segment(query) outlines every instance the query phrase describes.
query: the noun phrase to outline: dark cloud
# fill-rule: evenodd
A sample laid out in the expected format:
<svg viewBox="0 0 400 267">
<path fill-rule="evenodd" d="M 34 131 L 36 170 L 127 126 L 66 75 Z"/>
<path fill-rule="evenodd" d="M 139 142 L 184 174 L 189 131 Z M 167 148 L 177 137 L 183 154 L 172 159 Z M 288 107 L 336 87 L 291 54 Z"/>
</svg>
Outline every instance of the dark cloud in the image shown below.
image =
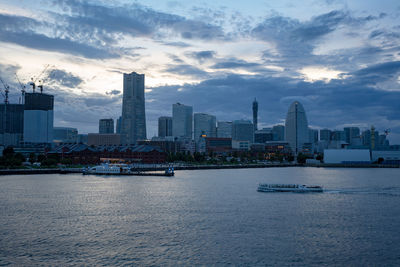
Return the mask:
<svg viewBox="0 0 400 267">
<path fill-rule="evenodd" d="M 121 91 L 119 90 L 114 90 L 116 89 L 112 90 L 108 92 L 106 92 L 106 95 L 117 95 L 121 94 Z"/>
<path fill-rule="evenodd" d="M 261 65 L 257 63 L 249 62 L 243 60 L 237 59 L 229 59 L 231 60 L 223 61 L 219 62 L 213 65 L 211 68 L 218 69 L 228 69 L 245 68 L 249 68 L 260 67 Z"/>
<path fill-rule="evenodd" d="M 216 52 L 215 51 L 211 51 L 207 50 L 208 51 L 189 51 L 185 53 L 186 56 L 197 60 L 198 62 L 202 63 L 207 60 L 214 58 L 214 57 L 216 54 Z"/>
<path fill-rule="evenodd" d="M 53 69 L 49 71 L 47 75 L 46 82 L 51 83 L 49 84 L 54 83 L 64 87 L 75 88 L 82 84 L 84 82 L 83 81 L 80 77 L 76 76 L 71 73 L 64 70 L 57 69 Z"/>
<path fill-rule="evenodd" d="M 185 64 L 180 64 L 172 65 L 174 64 L 169 64 L 165 70 L 167 72 L 172 74 L 176 74 L 180 75 L 187 76 L 195 78 L 204 78 L 208 77 L 208 73 L 207 72 L 195 67 L 191 65 Z"/>
</svg>

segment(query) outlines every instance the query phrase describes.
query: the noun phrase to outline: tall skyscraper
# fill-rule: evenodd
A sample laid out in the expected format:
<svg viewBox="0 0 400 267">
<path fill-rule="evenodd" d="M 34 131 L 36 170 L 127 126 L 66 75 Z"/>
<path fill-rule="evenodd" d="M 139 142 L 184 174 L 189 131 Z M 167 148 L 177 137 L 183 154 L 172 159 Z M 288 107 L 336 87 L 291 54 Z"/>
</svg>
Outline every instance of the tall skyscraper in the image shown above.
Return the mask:
<svg viewBox="0 0 400 267">
<path fill-rule="evenodd" d="M 158 118 L 158 136 L 161 137 L 172 136 L 172 117 L 168 117 L 164 116 Z"/>
<path fill-rule="evenodd" d="M 123 144 L 135 144 L 137 140 L 141 140 L 146 139 L 146 127 L 145 104 L 145 75 L 133 72 L 129 74 L 123 74 L 123 94 L 122 117 L 122 125 L 121 129 L 123 136 Z"/>
<path fill-rule="evenodd" d="M 224 121 L 218 121 L 217 133 L 217 137 L 220 138 L 232 138 L 232 122 Z"/>
<path fill-rule="evenodd" d="M 352 144 L 352 140 L 355 138 L 359 138 L 360 136 L 360 129 L 357 127 L 345 127 L 344 130 L 345 136 L 345 140 L 348 144 Z"/>
<path fill-rule="evenodd" d="M 250 120 L 237 120 L 233 122 L 232 127 L 232 140 L 237 141 L 248 141 L 251 143 L 255 142 L 254 141 L 254 127 Z"/>
<path fill-rule="evenodd" d="M 187 106 L 180 103 L 175 103 L 177 104 L 173 104 L 173 110 L 172 135 L 175 137 L 179 137 L 188 138 L 192 139 L 192 128 L 193 130 L 192 121 L 193 109 L 191 106 Z"/>
<path fill-rule="evenodd" d="M 18 146 L 21 141 L 23 136 L 24 116 L 24 104 L 12 104 L 6 103 L 8 104 L 0 104 L 0 143 L 5 147 L 10 146 L 8 145 L 14 146 Z"/>
<path fill-rule="evenodd" d="M 216 118 L 215 116 L 203 113 L 195 113 L 194 116 L 194 141 L 198 141 L 203 134 L 207 137 L 216 137 Z"/>
<path fill-rule="evenodd" d="M 301 103 L 295 100 L 290 106 L 287 115 L 285 123 L 285 139 L 289 144 L 295 156 L 302 151 L 304 144 L 309 142 L 309 137 L 308 124 L 305 111 Z"/>
<path fill-rule="evenodd" d="M 53 111 L 54 103 L 54 96 L 42 93 L 25 93 L 24 120 L 23 134 L 23 138 L 24 142 L 33 143 L 53 143 L 53 131 L 54 115 Z"/>
<path fill-rule="evenodd" d="M 253 120 L 254 132 L 258 130 L 258 103 L 256 99 L 253 102 L 252 108 L 253 112 Z"/>
<path fill-rule="evenodd" d="M 100 119 L 99 122 L 99 133 L 102 134 L 113 134 L 114 132 L 114 121 L 111 117 L 111 119 Z"/>
</svg>

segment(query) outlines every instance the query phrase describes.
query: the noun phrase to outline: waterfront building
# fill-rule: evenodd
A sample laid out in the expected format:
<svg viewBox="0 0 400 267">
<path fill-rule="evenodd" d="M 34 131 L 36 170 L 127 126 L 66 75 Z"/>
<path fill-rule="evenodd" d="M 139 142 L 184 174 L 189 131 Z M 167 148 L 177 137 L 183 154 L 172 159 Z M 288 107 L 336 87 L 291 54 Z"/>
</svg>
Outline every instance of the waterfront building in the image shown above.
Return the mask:
<svg viewBox="0 0 400 267">
<path fill-rule="evenodd" d="M 285 135 L 284 137 L 285 129 L 284 125 L 276 125 L 272 127 L 272 131 L 274 135 L 274 140 L 272 141 L 284 141 Z"/>
<path fill-rule="evenodd" d="M 172 136 L 172 117 L 163 116 L 158 118 L 158 137 L 161 137 Z"/>
<path fill-rule="evenodd" d="M 359 138 L 360 136 L 360 129 L 357 127 L 345 127 L 344 130 L 345 136 L 345 140 L 348 144 L 353 145 L 353 143 L 352 143 L 354 138 Z"/>
<path fill-rule="evenodd" d="M 6 103 L 8 104 L 0 104 L 0 140 L 1 144 L 5 147 L 10 146 L 18 146 L 23 139 L 24 114 L 24 104 L 12 104 Z"/>
<path fill-rule="evenodd" d="M 197 141 L 202 137 L 216 137 L 216 118 L 215 116 L 203 113 L 195 113 L 194 116 L 194 140 Z"/>
<path fill-rule="evenodd" d="M 332 131 L 328 129 L 321 129 L 320 132 L 320 141 L 327 141 L 329 144 L 329 142 L 331 139 Z"/>
<path fill-rule="evenodd" d="M 368 149 L 325 149 L 324 152 L 324 163 L 333 164 L 369 164 L 371 163 L 370 152 Z"/>
<path fill-rule="evenodd" d="M 253 130 L 254 132 L 258 130 L 258 103 L 256 99 L 253 102 L 252 106 L 253 116 L 253 122 L 254 130 Z"/>
<path fill-rule="evenodd" d="M 248 141 L 250 144 L 254 142 L 254 127 L 250 120 L 234 120 L 232 126 L 232 140 L 235 141 Z"/>
<path fill-rule="evenodd" d="M 25 93 L 24 115 L 23 138 L 24 143 L 41 143 L 41 144 L 53 142 L 53 131 L 54 115 L 53 111 L 54 107 L 54 96 L 52 95 L 41 93 Z"/>
<path fill-rule="evenodd" d="M 134 72 L 129 74 L 123 73 L 123 93 L 122 116 L 122 126 L 121 131 L 123 135 L 123 144 L 135 144 L 139 140 L 146 139 L 146 127 L 145 104 L 145 75 Z"/>
<path fill-rule="evenodd" d="M 99 133 L 102 134 L 113 134 L 114 132 L 114 121 L 111 117 L 110 119 L 100 119 L 99 122 Z"/>
<path fill-rule="evenodd" d="M 76 143 L 78 138 L 78 131 L 76 128 L 66 127 L 54 127 L 53 130 L 53 142 L 56 143 Z"/>
<path fill-rule="evenodd" d="M 220 138 L 232 138 L 232 122 L 226 121 L 218 121 L 217 133 L 217 137 Z"/>
<path fill-rule="evenodd" d="M 119 134 L 105 134 L 89 133 L 88 136 L 88 144 L 89 146 L 94 145 L 92 146 L 109 145 L 121 145 L 121 135 Z"/>
<path fill-rule="evenodd" d="M 235 150 L 246 151 L 250 151 L 251 147 L 251 142 L 247 140 L 241 140 L 243 141 L 236 140 L 232 140 L 232 149 Z"/>
<path fill-rule="evenodd" d="M 175 103 L 177 104 L 173 104 L 173 108 L 172 113 L 173 113 L 172 120 L 172 135 L 176 137 L 180 137 L 192 139 L 192 133 L 193 125 L 192 127 L 193 108 L 180 103 Z"/>
<path fill-rule="evenodd" d="M 295 100 L 289 107 L 285 123 L 285 141 L 289 142 L 290 145 L 295 156 L 302 151 L 304 143 L 308 143 L 309 141 L 308 123 L 305 111 L 301 103 Z"/>
</svg>

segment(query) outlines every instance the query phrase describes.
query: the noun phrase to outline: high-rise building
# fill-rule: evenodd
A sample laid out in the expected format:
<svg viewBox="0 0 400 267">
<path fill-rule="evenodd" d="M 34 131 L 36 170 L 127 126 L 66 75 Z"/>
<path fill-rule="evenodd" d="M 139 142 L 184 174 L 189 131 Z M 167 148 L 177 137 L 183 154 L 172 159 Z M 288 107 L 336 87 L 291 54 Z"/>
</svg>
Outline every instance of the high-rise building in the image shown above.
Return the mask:
<svg viewBox="0 0 400 267">
<path fill-rule="evenodd" d="M 317 129 L 313 129 L 309 128 L 309 142 L 314 144 L 318 143 L 319 140 L 318 135 L 318 131 Z"/>
<path fill-rule="evenodd" d="M 276 125 L 272 127 L 272 131 L 274 135 L 274 141 L 284 141 L 285 135 L 284 136 L 285 130 L 285 126 L 281 125 Z"/>
<path fill-rule="evenodd" d="M 258 103 L 256 99 L 253 102 L 252 106 L 253 116 L 253 122 L 254 130 L 253 130 L 254 132 L 258 130 Z"/>
<path fill-rule="evenodd" d="M 331 140 L 334 141 L 346 141 L 346 139 L 345 132 L 340 130 L 335 130 L 331 132 Z"/>
<path fill-rule="evenodd" d="M 54 104 L 54 96 L 42 93 L 25 93 L 24 117 L 23 138 L 25 143 L 53 143 L 53 124 L 54 116 L 53 112 Z"/>
<path fill-rule="evenodd" d="M 254 142 L 257 143 L 264 143 L 268 141 L 274 141 L 274 133 L 273 133 L 271 128 L 263 128 L 263 129 L 255 131 L 254 136 Z"/>
<path fill-rule="evenodd" d="M 192 128 L 193 130 L 192 122 L 193 108 L 180 103 L 175 103 L 177 104 L 173 104 L 173 114 L 172 131 L 172 135 L 175 137 L 192 138 Z"/>
<path fill-rule="evenodd" d="M 254 127 L 250 120 L 238 120 L 234 121 L 233 120 L 232 129 L 232 140 L 235 141 L 248 141 L 251 143 L 255 142 L 254 141 Z"/>
<path fill-rule="evenodd" d="M 355 138 L 359 138 L 360 136 L 360 129 L 357 127 L 345 127 L 344 130 L 345 135 L 345 139 L 346 143 L 351 144 L 352 144 L 352 140 Z"/>
<path fill-rule="evenodd" d="M 123 74 L 123 94 L 122 117 L 122 127 L 121 129 L 123 137 L 123 144 L 135 144 L 137 140 L 141 140 L 146 139 L 146 127 L 145 104 L 145 75 L 133 72 L 129 74 Z"/>
<path fill-rule="evenodd" d="M 217 137 L 220 138 L 232 138 L 232 122 L 224 121 L 218 121 L 217 133 Z"/>
<path fill-rule="evenodd" d="M 203 113 L 195 113 L 194 116 L 194 140 L 197 141 L 203 136 L 204 137 L 216 137 L 216 118 L 215 116 Z"/>
<path fill-rule="evenodd" d="M 304 144 L 309 142 L 309 138 L 308 125 L 306 114 L 304 109 L 301 103 L 295 100 L 290 106 L 287 115 L 285 123 L 285 140 L 289 143 L 292 150 L 295 156 L 302 151 Z"/>
<path fill-rule="evenodd" d="M 320 132 L 320 139 L 321 141 L 325 141 L 329 142 L 331 139 L 332 131 L 328 129 L 321 129 Z"/>
<path fill-rule="evenodd" d="M 5 147 L 10 146 L 18 146 L 21 141 L 23 136 L 24 116 L 24 104 L 12 104 L 6 103 L 8 104 L 0 104 L 0 140 L 1 144 Z"/>
<path fill-rule="evenodd" d="M 116 132 L 117 134 L 121 134 L 122 132 L 122 116 L 121 116 L 117 119 L 116 124 Z"/>
<path fill-rule="evenodd" d="M 113 134 L 114 132 L 114 121 L 111 117 L 110 119 L 100 119 L 99 122 L 99 133 L 102 134 Z"/>
<path fill-rule="evenodd" d="M 158 137 L 161 137 L 172 136 L 172 117 L 163 116 L 158 118 Z"/>
</svg>

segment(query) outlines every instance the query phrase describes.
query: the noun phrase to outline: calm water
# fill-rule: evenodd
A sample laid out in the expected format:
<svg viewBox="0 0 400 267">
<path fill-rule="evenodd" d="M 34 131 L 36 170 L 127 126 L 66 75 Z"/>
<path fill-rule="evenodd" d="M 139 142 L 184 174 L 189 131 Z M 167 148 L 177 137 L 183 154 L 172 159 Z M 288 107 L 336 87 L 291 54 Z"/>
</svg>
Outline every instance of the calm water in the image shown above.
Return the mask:
<svg viewBox="0 0 400 267">
<path fill-rule="evenodd" d="M 197 264 L 212 265 L 360 265 L 400 265 L 400 169 L 269 168 L 261 169 L 179 171 L 174 178 L 158 177 L 108 177 L 67 175 L 0 176 L 0 265 L 72 265 L 76 264 L 95 265 L 192 265 Z M 327 192 L 318 194 L 274 193 L 260 193 L 256 190 L 258 182 L 279 183 L 299 183 L 323 185 Z"/>
</svg>

